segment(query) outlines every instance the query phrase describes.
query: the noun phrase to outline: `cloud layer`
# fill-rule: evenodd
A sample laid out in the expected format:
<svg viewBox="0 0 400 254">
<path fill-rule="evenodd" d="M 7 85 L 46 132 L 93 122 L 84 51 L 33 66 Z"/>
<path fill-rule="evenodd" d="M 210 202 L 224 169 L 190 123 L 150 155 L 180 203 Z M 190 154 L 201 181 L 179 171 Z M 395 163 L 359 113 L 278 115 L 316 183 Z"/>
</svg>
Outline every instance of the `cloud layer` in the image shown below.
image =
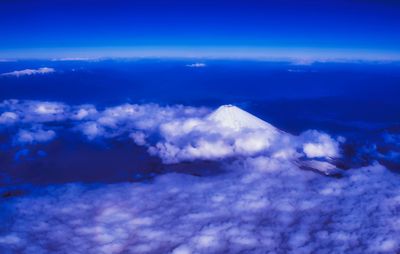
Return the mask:
<svg viewBox="0 0 400 254">
<path fill-rule="evenodd" d="M 309 171 L 303 171 L 287 161 L 261 157 L 247 159 L 228 166 L 229 173 L 211 177 L 197 177 L 179 174 L 169 174 L 157 177 L 154 182 L 144 183 L 91 186 L 76 184 L 53 186 L 34 190 L 31 194 L 5 202 L 1 211 L 0 236 L 0 252 L 5 253 L 213 253 L 380 253 L 397 253 L 400 249 L 400 217 L 398 210 L 400 203 L 399 176 L 378 165 L 348 171 L 343 179 L 327 178 Z"/>
<path fill-rule="evenodd" d="M 146 146 L 150 154 L 160 157 L 164 163 L 176 163 L 184 161 L 203 160 L 214 160 L 261 155 L 277 158 L 295 159 L 323 159 L 328 160 L 340 156 L 339 145 L 342 139 L 335 139 L 326 134 L 316 131 L 309 131 L 297 136 L 286 133 L 239 108 L 231 105 L 222 106 L 213 111 L 206 108 L 198 108 L 178 105 L 161 107 L 155 104 L 125 104 L 98 110 L 94 105 L 71 106 L 57 102 L 24 101 L 9 100 L 0 104 L 1 113 L 0 124 L 17 130 L 15 141 L 20 144 L 51 141 L 56 135 L 56 125 L 68 125 L 67 130 L 85 136 L 88 140 L 107 139 L 119 137 L 131 138 L 137 145 Z"/>
<path fill-rule="evenodd" d="M 217 162 L 219 167 L 208 165 L 207 170 L 216 173 L 209 176 L 196 177 L 192 175 L 172 173 L 157 176 L 152 181 L 131 184 L 125 183 L 105 185 L 71 184 L 25 188 L 27 195 L 3 199 L 0 214 L 0 253 L 175 253 L 353 253 L 395 253 L 400 251 L 400 216 L 398 212 L 400 205 L 400 176 L 375 163 L 368 166 L 341 172 L 341 178 L 325 177 L 338 170 L 332 160 L 342 156 L 341 145 L 346 142 L 343 137 L 334 137 L 316 130 L 309 130 L 297 136 L 285 132 L 235 106 L 227 105 L 214 109 L 178 105 L 162 106 L 155 104 L 126 104 L 103 108 L 92 105 L 68 105 L 58 102 L 8 100 L 0 103 L 0 130 L 12 134 L 14 145 L 23 147 L 40 143 L 50 142 L 57 137 L 59 131 L 80 135 L 89 142 L 125 138 L 148 149 L 149 153 L 160 157 L 165 164 L 184 162 L 189 172 L 193 161 L 210 160 Z M 385 136 L 388 143 L 397 143 L 398 136 L 389 134 Z M 27 148 L 19 152 L 30 153 Z M 324 173 L 318 175 L 310 169 Z"/>
</svg>

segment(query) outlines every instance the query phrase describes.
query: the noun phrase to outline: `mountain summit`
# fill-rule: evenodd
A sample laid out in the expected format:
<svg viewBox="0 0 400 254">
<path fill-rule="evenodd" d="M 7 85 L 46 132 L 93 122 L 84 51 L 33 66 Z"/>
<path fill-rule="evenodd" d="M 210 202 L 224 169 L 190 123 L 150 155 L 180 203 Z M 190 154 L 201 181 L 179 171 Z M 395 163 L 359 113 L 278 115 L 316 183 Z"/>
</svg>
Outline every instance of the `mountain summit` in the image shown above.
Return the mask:
<svg viewBox="0 0 400 254">
<path fill-rule="evenodd" d="M 273 131 L 277 131 L 277 129 L 273 126 L 259 118 L 243 110 L 236 106 L 232 105 L 222 105 L 208 116 L 208 119 L 219 124 L 219 125 L 224 127 L 233 129 L 238 131 L 244 129 L 267 129 Z"/>
</svg>

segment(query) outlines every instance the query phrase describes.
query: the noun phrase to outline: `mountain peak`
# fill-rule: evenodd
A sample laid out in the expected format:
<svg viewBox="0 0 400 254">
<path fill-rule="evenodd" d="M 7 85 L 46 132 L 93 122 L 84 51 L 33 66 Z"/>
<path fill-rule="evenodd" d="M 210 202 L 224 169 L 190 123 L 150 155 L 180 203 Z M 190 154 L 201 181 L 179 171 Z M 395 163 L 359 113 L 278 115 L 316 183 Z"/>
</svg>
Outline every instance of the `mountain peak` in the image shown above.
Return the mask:
<svg viewBox="0 0 400 254">
<path fill-rule="evenodd" d="M 234 105 L 229 104 L 227 105 L 222 105 L 208 116 L 208 119 L 215 122 L 224 127 L 233 129 L 237 130 L 248 129 L 265 129 L 276 130 L 276 128 L 268 123 L 257 117 L 249 113 Z"/>
</svg>

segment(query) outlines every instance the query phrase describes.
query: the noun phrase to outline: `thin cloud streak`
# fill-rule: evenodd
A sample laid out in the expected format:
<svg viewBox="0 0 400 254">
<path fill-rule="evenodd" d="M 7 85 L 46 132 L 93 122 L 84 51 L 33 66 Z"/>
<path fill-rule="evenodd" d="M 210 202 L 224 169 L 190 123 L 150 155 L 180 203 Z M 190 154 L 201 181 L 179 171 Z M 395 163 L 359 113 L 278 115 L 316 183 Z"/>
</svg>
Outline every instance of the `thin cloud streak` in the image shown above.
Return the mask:
<svg viewBox="0 0 400 254">
<path fill-rule="evenodd" d="M 14 71 L 0 74 L 0 76 L 19 77 L 24 76 L 28 76 L 40 74 L 47 74 L 55 72 L 55 69 L 46 67 L 41 67 L 43 68 L 33 69 L 27 69 Z"/>
</svg>

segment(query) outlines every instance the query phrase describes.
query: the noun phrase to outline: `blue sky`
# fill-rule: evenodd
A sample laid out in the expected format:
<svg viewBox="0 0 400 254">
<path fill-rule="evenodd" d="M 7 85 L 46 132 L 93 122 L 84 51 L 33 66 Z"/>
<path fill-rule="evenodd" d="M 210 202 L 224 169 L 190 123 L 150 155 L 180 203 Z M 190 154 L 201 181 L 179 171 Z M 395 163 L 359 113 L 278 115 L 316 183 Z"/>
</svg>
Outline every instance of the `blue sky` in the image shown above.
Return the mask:
<svg viewBox="0 0 400 254">
<path fill-rule="evenodd" d="M 21 0 L 9 1 L 0 1 L 0 57 L 6 58 L 37 57 L 43 58 L 50 57 L 164 56 L 265 57 L 304 57 L 388 59 L 400 59 L 400 3 L 393 1 L 356 0 L 304 1 L 285 0 L 277 1 L 176 1 L 161 1 L 157 0 L 143 1 L 103 1 L 85 0 L 81 1 L 47 0 L 27 1 Z"/>
</svg>

